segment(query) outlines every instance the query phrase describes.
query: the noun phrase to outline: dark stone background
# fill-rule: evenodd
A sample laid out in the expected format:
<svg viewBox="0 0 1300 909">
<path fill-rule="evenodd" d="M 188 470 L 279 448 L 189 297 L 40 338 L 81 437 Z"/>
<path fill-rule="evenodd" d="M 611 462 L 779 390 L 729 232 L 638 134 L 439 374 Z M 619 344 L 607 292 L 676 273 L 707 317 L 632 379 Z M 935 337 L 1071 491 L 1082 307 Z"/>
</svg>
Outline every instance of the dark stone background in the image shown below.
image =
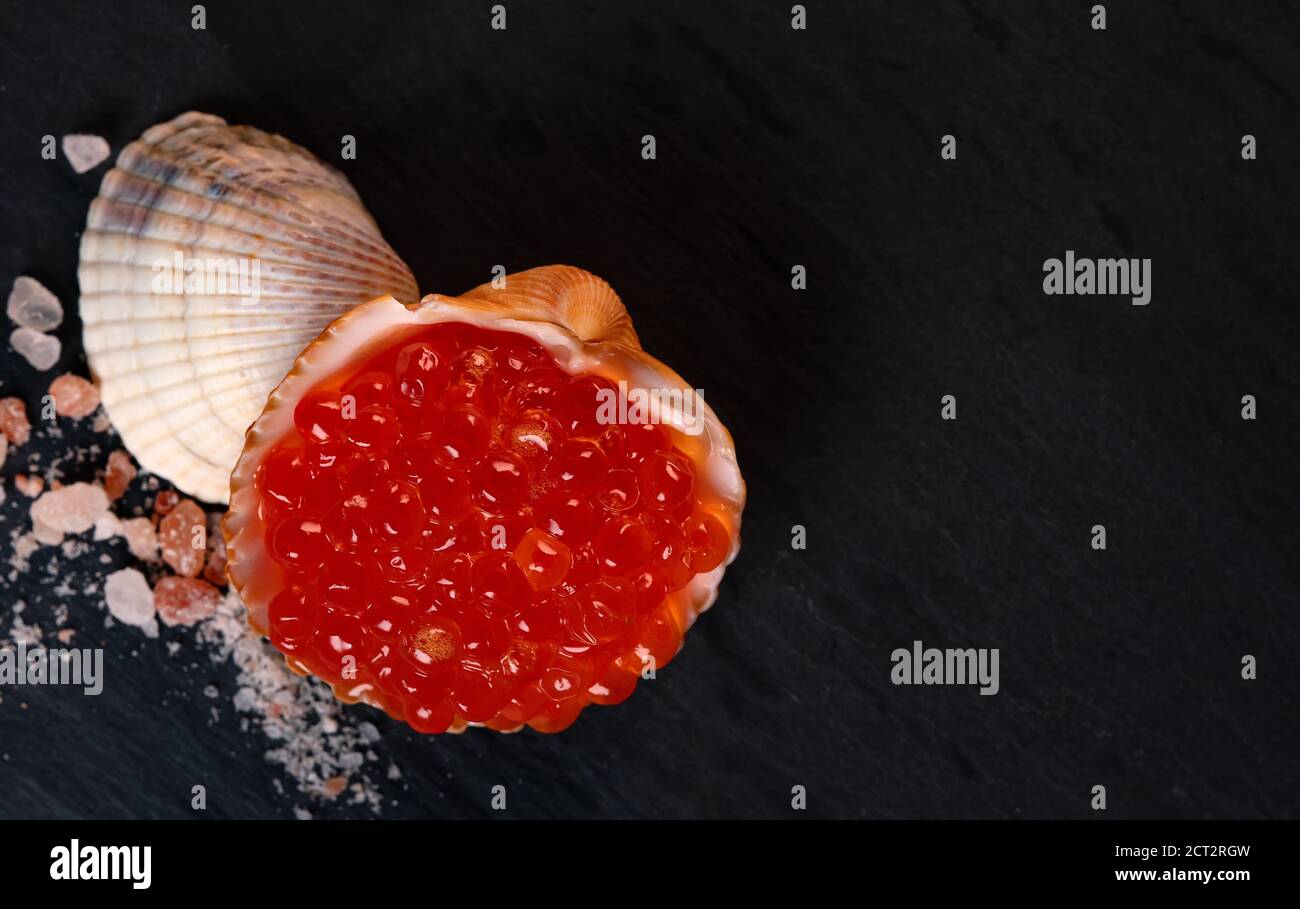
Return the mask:
<svg viewBox="0 0 1300 909">
<path fill-rule="evenodd" d="M 385 816 L 488 816 L 488 787 L 507 783 L 514 817 L 788 816 L 791 785 L 808 787 L 810 816 L 1087 817 L 1090 787 L 1107 785 L 1110 817 L 1297 816 L 1297 761 L 1297 417 L 1300 411 L 1296 302 L 1300 16 L 1283 3 L 1109 3 L 1109 29 L 1091 31 L 1088 2 L 810 3 L 808 31 L 791 31 L 788 3 L 508 1 L 508 31 L 489 30 L 489 3 L 207 3 L 207 32 L 190 30 L 190 2 L 5 3 L 0 22 L 0 293 L 24 272 L 39 277 L 75 311 L 77 239 L 105 166 L 83 176 L 38 156 L 43 133 L 99 132 L 118 150 L 148 126 L 192 107 L 283 133 L 344 169 L 425 291 L 459 292 L 489 278 L 492 265 L 579 264 L 607 278 L 628 303 L 645 345 L 703 390 L 734 433 L 750 493 L 743 552 L 677 661 L 620 708 L 589 710 L 567 734 L 422 738 L 364 708 L 405 775 Z M 263 740 L 239 730 L 229 705 L 233 676 L 185 669 L 133 629 L 103 629 L 96 597 L 69 608 L 109 649 L 109 689 L 98 699 L 56 690 L 7 691 L 0 709 L 0 816 L 188 817 L 190 786 L 208 785 L 210 817 L 285 816 L 303 799 L 277 795 Z M 889 652 L 918 638 L 928 645 L 1001 647 L 1002 692 L 891 686 Z M 1154 300 L 1144 309 L 1118 297 L 1044 297 L 1041 264 L 1069 247 L 1083 256 L 1152 257 Z M 6 347 L 0 391 L 36 403 L 51 375 L 85 368 L 74 311 L 62 328 L 64 362 L 39 378 Z M 26 512 L 10 482 L 0 546 Z M 32 576 L 0 596 L 49 603 Z M 222 686 L 223 723 L 208 726 L 207 683 Z M 108 568 L 87 556 L 83 570 L 97 576 L 130 562 L 119 540 Z M 959 421 L 939 421 L 942 394 L 958 396 Z M 1092 524 L 1108 526 L 1110 551 L 1089 549 Z M 939 160 L 942 134 L 959 137 L 958 161 Z M 1240 160 L 1241 134 L 1258 136 L 1259 160 Z M 341 135 L 357 136 L 357 160 L 337 161 Z M 1245 393 L 1259 397 L 1258 422 L 1238 418 Z M 1260 679 L 1240 680 L 1242 654 L 1258 656 Z M 808 526 L 808 550 L 790 550 L 791 525 Z M 808 291 L 790 289 L 793 264 L 808 267 Z M 658 160 L 640 159 L 644 133 L 658 137 Z"/>
</svg>

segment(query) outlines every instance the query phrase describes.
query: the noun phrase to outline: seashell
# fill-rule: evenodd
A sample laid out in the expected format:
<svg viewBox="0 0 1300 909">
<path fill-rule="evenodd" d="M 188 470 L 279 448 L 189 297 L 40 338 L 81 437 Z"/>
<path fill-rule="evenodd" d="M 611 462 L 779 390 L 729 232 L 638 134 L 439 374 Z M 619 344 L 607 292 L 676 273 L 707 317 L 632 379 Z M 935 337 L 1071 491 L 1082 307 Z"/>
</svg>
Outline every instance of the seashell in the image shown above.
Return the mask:
<svg viewBox="0 0 1300 909">
<path fill-rule="evenodd" d="M 508 276 L 503 287 L 483 285 L 459 297 L 428 295 L 414 308 L 384 295 L 342 315 L 303 351 L 248 432 L 246 446 L 232 474 L 230 507 L 223 521 L 230 581 L 248 608 L 250 624 L 282 650 L 291 669 L 324 677 L 341 700 L 376 705 L 422 732 L 460 731 L 473 724 L 508 733 L 527 725 L 541 732 L 561 731 L 590 703 L 614 704 L 631 694 L 650 653 L 660 669 L 675 654 L 688 627 L 715 601 L 726 566 L 736 557 L 746 492 L 731 436 L 713 411 L 677 373 L 641 349 L 627 311 L 608 283 L 576 267 L 550 266 Z M 508 653 L 552 646 L 529 622 L 555 622 L 591 605 L 583 586 L 628 576 L 618 561 L 629 549 L 606 550 L 571 591 L 557 594 L 556 578 L 500 595 L 487 606 L 473 599 L 448 600 L 443 575 L 420 574 L 420 560 L 466 554 L 476 567 L 502 549 L 524 570 L 539 529 L 564 534 L 539 516 L 552 489 L 534 480 L 557 476 L 550 468 L 570 441 L 600 448 L 603 474 L 588 486 L 559 487 L 598 503 L 607 479 L 637 477 L 634 494 L 596 507 L 595 527 L 616 525 L 638 495 L 643 510 L 626 512 L 633 524 L 676 535 L 680 565 L 651 579 L 636 615 L 593 650 L 590 687 L 572 686 L 546 701 L 523 680 L 509 704 L 492 713 L 491 695 L 469 694 L 454 681 L 438 683 L 437 666 L 395 683 L 405 668 L 389 651 L 414 645 L 427 661 L 452 661 L 454 632 L 467 636 L 483 614 L 525 616 L 524 625 L 513 624 Z M 495 482 L 484 466 L 509 448 L 510 427 L 524 414 L 537 426 L 578 412 L 565 394 L 582 382 L 607 382 L 633 397 L 639 391 L 669 392 L 650 413 L 664 432 L 654 448 L 637 441 L 630 419 L 561 423 L 530 431 L 548 441 L 510 502 L 487 504 L 476 490 L 482 517 L 429 511 L 432 530 L 401 540 L 349 536 L 358 526 L 334 517 L 387 500 L 400 510 L 359 518 L 394 535 L 400 523 L 418 522 L 454 482 Z M 453 416 L 474 408 L 493 428 L 487 453 L 451 466 L 443 459 Z M 654 465 L 682 456 L 690 466 L 689 484 L 676 500 L 651 503 Z M 472 528 L 509 520 L 494 514 L 526 514 L 519 542 L 487 543 Z M 578 536 L 566 548 L 546 539 L 563 579 L 597 547 Z M 390 616 L 382 583 L 364 579 L 398 555 L 402 602 Z M 388 436 L 345 422 L 349 396 L 357 419 L 368 412 L 390 423 Z M 550 397 L 529 398 L 535 382 L 558 370 Z M 708 532 L 700 543 L 674 528 L 696 528 L 703 517 Z M 540 677 L 580 678 L 553 661 Z M 323 606 L 324 588 L 355 599 Z M 353 674 L 337 671 L 337 656 L 353 655 Z M 411 607 L 427 595 L 441 604 L 426 611 Z M 588 659 L 579 654 L 552 656 L 565 666 Z M 406 489 L 399 504 L 382 489 Z M 461 391 L 482 395 L 467 407 Z M 482 660 L 471 654 L 463 658 L 481 669 Z M 689 553 L 708 550 L 695 564 Z"/>
<path fill-rule="evenodd" d="M 385 241 L 346 177 L 285 138 L 202 113 L 190 112 L 151 128 L 122 151 L 90 207 L 79 255 L 80 309 L 90 370 L 100 386 L 104 405 L 123 442 L 142 467 L 171 481 L 184 492 L 210 502 L 226 502 L 231 471 L 243 446 L 244 434 L 296 357 L 336 316 L 383 293 L 412 304 L 419 296 L 412 273 Z"/>
</svg>

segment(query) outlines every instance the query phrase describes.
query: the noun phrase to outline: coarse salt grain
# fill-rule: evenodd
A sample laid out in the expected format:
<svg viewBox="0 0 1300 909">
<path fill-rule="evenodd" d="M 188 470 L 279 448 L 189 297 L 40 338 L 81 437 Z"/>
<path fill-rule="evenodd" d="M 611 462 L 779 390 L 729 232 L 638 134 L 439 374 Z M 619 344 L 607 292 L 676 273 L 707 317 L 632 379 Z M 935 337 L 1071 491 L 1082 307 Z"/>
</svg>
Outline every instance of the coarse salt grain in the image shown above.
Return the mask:
<svg viewBox="0 0 1300 909">
<path fill-rule="evenodd" d="M 111 452 L 108 458 L 104 484 L 105 491 L 110 501 L 115 501 L 123 495 L 137 474 L 137 469 L 128 454 L 123 449 Z"/>
<path fill-rule="evenodd" d="M 121 534 L 126 540 L 131 553 L 137 559 L 144 562 L 153 562 L 158 560 L 159 546 L 156 529 L 148 518 L 140 517 L 120 521 Z"/>
<path fill-rule="evenodd" d="M 207 546 L 206 534 L 207 522 L 205 513 L 191 500 L 185 499 L 163 517 L 158 528 L 163 560 L 179 575 L 195 578 L 203 569 Z"/>
<path fill-rule="evenodd" d="M 92 383 L 81 377 L 68 373 L 58 377 L 49 385 L 49 393 L 54 400 L 55 411 L 58 415 L 78 419 L 88 416 L 98 408 L 100 401 L 99 391 Z"/>
<path fill-rule="evenodd" d="M 179 494 L 172 490 L 165 490 L 158 493 L 155 499 L 153 510 L 155 515 L 159 517 L 167 515 L 179 502 L 180 498 Z"/>
<path fill-rule="evenodd" d="M 142 573 L 135 569 L 127 568 L 112 573 L 105 579 L 104 590 L 105 602 L 111 614 L 121 622 L 140 628 L 149 637 L 158 637 L 158 632 L 153 593 Z"/>
<path fill-rule="evenodd" d="M 62 142 L 63 154 L 76 173 L 84 173 L 106 160 L 111 150 L 106 140 L 100 136 L 87 134 L 68 134 L 63 137 Z"/>
<path fill-rule="evenodd" d="M 56 328 L 61 324 L 63 316 L 62 306 L 58 298 L 38 281 L 28 276 L 22 276 L 16 279 L 7 301 L 6 314 L 17 326 L 45 333 Z"/>
<path fill-rule="evenodd" d="M 95 523 L 108 509 L 108 499 L 102 488 L 83 482 L 44 492 L 33 504 L 30 512 L 34 526 L 40 526 L 65 533 L 80 533 L 92 528 Z"/>
<path fill-rule="evenodd" d="M 164 623 L 170 626 L 191 626 L 212 616 L 216 611 L 222 598 L 221 593 L 211 584 L 194 578 L 169 576 L 159 580 L 154 589 L 154 602 L 156 611 Z"/>
<path fill-rule="evenodd" d="M 24 357 L 33 368 L 39 371 L 46 371 L 53 367 L 61 355 L 61 343 L 57 337 L 24 327 L 14 329 L 10 336 L 10 344 L 18 353 Z"/>
<path fill-rule="evenodd" d="M 30 423 L 27 417 L 25 404 L 21 399 L 14 397 L 7 397 L 0 400 L 0 432 L 4 433 L 9 442 L 17 446 L 25 445 L 30 436 Z"/>
</svg>

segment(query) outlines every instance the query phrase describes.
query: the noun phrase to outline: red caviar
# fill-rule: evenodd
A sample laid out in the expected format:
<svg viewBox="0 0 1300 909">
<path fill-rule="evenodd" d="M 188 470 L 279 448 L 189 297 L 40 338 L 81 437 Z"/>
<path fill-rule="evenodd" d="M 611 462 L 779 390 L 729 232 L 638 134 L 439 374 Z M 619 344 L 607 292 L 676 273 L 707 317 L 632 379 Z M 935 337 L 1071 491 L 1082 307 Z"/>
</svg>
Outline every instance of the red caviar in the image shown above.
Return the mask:
<svg viewBox="0 0 1300 909">
<path fill-rule="evenodd" d="M 731 542 L 725 526 L 696 489 L 691 461 L 658 425 L 603 425 L 598 417 L 601 390 L 616 388 L 605 376 L 565 374 L 543 347 L 525 336 L 455 323 L 442 323 L 413 331 L 346 378 L 325 380 L 297 404 L 293 432 L 266 455 L 256 477 L 270 554 L 283 573 L 284 587 L 269 606 L 269 634 L 274 645 L 347 696 L 368 698 L 421 732 L 442 732 L 459 719 L 508 730 L 525 723 L 545 732 L 563 730 L 589 702 L 615 703 L 629 696 L 647 663 L 661 668 L 680 648 L 682 631 L 665 597 L 724 562 Z"/>
</svg>

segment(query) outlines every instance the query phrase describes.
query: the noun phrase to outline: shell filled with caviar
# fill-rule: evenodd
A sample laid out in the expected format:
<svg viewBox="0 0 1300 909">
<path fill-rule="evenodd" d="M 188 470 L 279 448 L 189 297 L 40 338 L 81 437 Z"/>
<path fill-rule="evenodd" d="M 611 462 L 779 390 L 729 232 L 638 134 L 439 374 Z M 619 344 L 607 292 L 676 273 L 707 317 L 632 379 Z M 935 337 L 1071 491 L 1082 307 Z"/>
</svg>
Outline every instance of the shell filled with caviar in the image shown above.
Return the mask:
<svg viewBox="0 0 1300 909">
<path fill-rule="evenodd" d="M 299 353 L 338 315 L 383 293 L 412 304 L 419 297 L 411 272 L 387 244 L 346 177 L 284 138 L 196 111 L 151 128 L 122 151 L 91 205 L 80 249 L 80 311 L 89 366 L 100 387 L 103 403 L 123 442 L 143 467 L 167 479 L 188 494 L 216 503 L 227 500 L 230 473 L 242 449 L 245 433 Z"/>
<path fill-rule="evenodd" d="M 577 268 L 554 266 L 523 272 L 457 297 L 429 295 L 413 308 L 385 295 L 340 317 L 299 356 L 252 427 L 231 479 L 230 508 L 223 522 L 232 585 L 242 594 L 253 628 L 267 635 L 295 671 L 319 675 L 344 700 L 370 703 L 423 732 L 458 731 L 475 724 L 501 731 L 565 729 L 588 704 L 615 704 L 675 656 L 693 620 L 713 603 L 725 569 L 737 552 L 745 491 L 731 437 L 707 403 L 673 371 L 642 350 L 625 308 L 607 283 Z"/>
</svg>

